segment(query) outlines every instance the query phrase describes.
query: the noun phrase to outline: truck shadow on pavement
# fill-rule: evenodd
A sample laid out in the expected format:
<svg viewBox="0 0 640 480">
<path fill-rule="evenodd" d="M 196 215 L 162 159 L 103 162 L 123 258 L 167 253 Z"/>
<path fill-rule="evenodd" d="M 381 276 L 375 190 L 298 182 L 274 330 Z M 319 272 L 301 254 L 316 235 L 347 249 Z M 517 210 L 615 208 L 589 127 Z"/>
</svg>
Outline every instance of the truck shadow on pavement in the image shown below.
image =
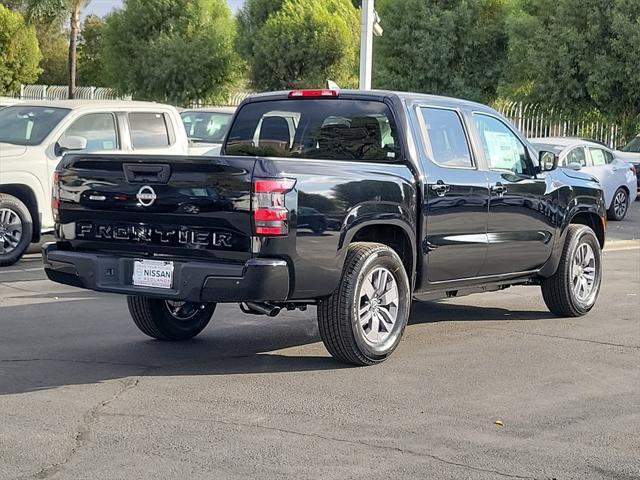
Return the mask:
<svg viewBox="0 0 640 480">
<path fill-rule="evenodd" d="M 234 375 L 332 370 L 351 368 L 331 358 L 321 344 L 315 318 L 315 308 L 303 313 L 286 312 L 275 318 L 245 316 L 234 306 L 220 306 L 211 323 L 198 338 L 186 342 L 170 343 L 147 339 L 133 326 L 123 302 L 118 297 L 104 296 L 96 297 L 88 292 L 72 292 L 73 301 L 60 298 L 58 302 L 16 307 L 0 307 L 0 327 L 3 333 L 0 339 L 0 395 L 31 392 L 72 385 L 84 385 L 131 377 Z M 416 303 L 413 307 L 409 325 L 448 321 L 485 321 L 550 318 L 548 312 L 512 312 L 499 308 L 476 307 L 436 302 Z"/>
</svg>

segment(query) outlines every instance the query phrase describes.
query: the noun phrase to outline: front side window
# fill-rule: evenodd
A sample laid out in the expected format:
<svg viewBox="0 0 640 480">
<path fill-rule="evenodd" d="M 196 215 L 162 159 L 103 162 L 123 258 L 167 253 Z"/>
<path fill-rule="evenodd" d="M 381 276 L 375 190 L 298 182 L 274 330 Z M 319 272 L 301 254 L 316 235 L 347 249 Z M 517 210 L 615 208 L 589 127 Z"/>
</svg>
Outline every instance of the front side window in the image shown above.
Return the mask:
<svg viewBox="0 0 640 480">
<path fill-rule="evenodd" d="M 44 140 L 60 122 L 64 118 L 70 113 L 69 109 L 43 107 L 17 106 L 11 106 L 0 110 L 0 142 L 8 143 L 27 146 L 37 145 L 43 142 Z"/>
<path fill-rule="evenodd" d="M 75 120 L 69 128 L 67 128 L 62 138 L 69 136 L 74 136 L 81 137 L 87 140 L 87 146 L 85 150 L 89 151 L 110 150 L 114 150 L 118 148 L 118 140 L 115 119 L 113 113 L 93 113 L 85 115 Z"/>
<path fill-rule="evenodd" d="M 309 159 L 382 162 L 395 162 L 399 157 L 399 144 L 396 127 L 389 109 L 383 102 L 358 100 L 326 99 L 293 99 L 248 103 L 239 111 L 228 135 L 225 150 L 227 155 L 264 156 Z"/>
<path fill-rule="evenodd" d="M 434 161 L 441 166 L 461 168 L 472 168 L 473 164 L 466 135 L 463 126 L 462 121 L 458 113 L 452 110 L 433 108 L 421 108 L 420 113 L 424 121 L 424 126 Z"/>
<path fill-rule="evenodd" d="M 168 128 L 164 113 L 148 113 L 137 112 L 128 114 L 132 145 L 134 149 L 149 148 L 160 148 L 169 146 L 171 143 Z"/>
<path fill-rule="evenodd" d="M 566 157 L 565 161 L 563 163 L 564 167 L 570 164 L 577 164 L 583 167 L 587 167 L 586 154 L 586 150 L 582 147 L 576 147 L 570 151 Z"/>
<path fill-rule="evenodd" d="M 231 113 L 217 112 L 186 111 L 180 114 L 190 140 L 197 142 L 202 142 L 221 143 L 227 131 L 233 116 Z"/>
<path fill-rule="evenodd" d="M 517 136 L 502 122 L 496 118 L 482 114 L 474 113 L 475 124 L 479 134 L 484 152 L 490 169 L 495 170 L 504 170 L 523 175 L 533 175 L 534 171 L 526 148 Z"/>
</svg>

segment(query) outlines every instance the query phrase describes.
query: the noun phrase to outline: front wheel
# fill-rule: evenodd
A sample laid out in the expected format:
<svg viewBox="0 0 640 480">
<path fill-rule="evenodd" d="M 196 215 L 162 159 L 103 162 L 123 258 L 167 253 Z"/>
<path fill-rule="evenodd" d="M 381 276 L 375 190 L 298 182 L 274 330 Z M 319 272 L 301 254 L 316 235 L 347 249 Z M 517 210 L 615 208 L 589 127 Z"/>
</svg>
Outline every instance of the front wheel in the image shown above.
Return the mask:
<svg viewBox="0 0 640 480">
<path fill-rule="evenodd" d="M 6 194 L 0 194 L 0 266 L 7 266 L 12 265 L 20 259 L 28 247 L 31 241 L 33 232 L 33 224 L 31 215 L 25 204 L 16 197 Z"/>
<path fill-rule="evenodd" d="M 161 340 L 174 341 L 187 340 L 196 336 L 206 327 L 213 315 L 216 307 L 216 303 L 209 303 L 183 302 L 136 296 L 128 296 L 127 301 L 129 311 L 137 327 L 146 335 Z"/>
<path fill-rule="evenodd" d="M 611 220 L 619 221 L 623 220 L 627 213 L 629 205 L 629 196 L 624 188 L 618 188 L 615 193 L 610 207 L 607 213 L 608 218 Z"/>
<path fill-rule="evenodd" d="M 582 316 L 591 310 L 595 303 L 600 290 L 602 270 L 600 245 L 593 231 L 588 227 L 581 225 L 569 225 L 560 263 L 556 272 L 553 276 L 544 280 L 541 285 L 544 301 L 551 312 L 559 316 L 573 317 Z"/>
<path fill-rule="evenodd" d="M 332 295 L 320 301 L 318 308 L 318 320 L 320 335 L 329 353 L 339 360 L 356 365 L 371 365 L 384 361 L 398 346 L 407 323 L 411 304 L 409 281 L 402 262 L 397 253 L 387 246 L 382 244 L 358 242 L 350 245 L 346 260 L 340 285 Z"/>
</svg>

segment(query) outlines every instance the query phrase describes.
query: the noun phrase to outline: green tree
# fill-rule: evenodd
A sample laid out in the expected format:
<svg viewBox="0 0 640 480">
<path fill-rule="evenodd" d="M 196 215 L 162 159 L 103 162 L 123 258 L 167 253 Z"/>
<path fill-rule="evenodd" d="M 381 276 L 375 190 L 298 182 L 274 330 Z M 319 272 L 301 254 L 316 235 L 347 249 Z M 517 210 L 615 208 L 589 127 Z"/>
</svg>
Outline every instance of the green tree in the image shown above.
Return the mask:
<svg viewBox="0 0 640 480">
<path fill-rule="evenodd" d="M 59 23 L 62 18 L 68 18 L 70 27 L 69 34 L 68 65 L 68 98 L 72 99 L 75 98 L 76 77 L 77 63 L 77 44 L 81 11 L 91 0 L 28 0 L 27 10 L 29 19 L 33 21 Z"/>
<path fill-rule="evenodd" d="M 36 80 L 40 71 L 38 66 L 41 56 L 34 27 L 26 26 L 23 16 L 18 12 L 12 11 L 0 4 L 0 93 L 15 92 L 19 89 L 21 83 L 31 83 Z"/>
<path fill-rule="evenodd" d="M 87 86 L 106 86 L 104 75 L 102 52 L 102 43 L 105 24 L 104 19 L 95 15 L 89 15 L 85 19 L 82 25 L 81 35 L 79 40 L 78 53 L 80 61 L 78 69 L 78 80 L 80 84 Z"/>
<path fill-rule="evenodd" d="M 182 104 L 201 99 L 212 101 L 227 97 L 238 75 L 238 60 L 234 49 L 235 33 L 235 23 L 225 0 L 128 0 L 123 10 L 115 12 L 108 17 L 104 35 L 104 64 L 108 80 L 122 92 L 131 94 L 140 99 L 166 101 Z"/>
<path fill-rule="evenodd" d="M 509 96 L 561 109 L 572 114 L 588 114 L 596 110 L 611 120 L 619 122 L 628 137 L 640 128 L 640 1 L 633 0 L 521 0 L 508 24 L 509 44 L 509 61 L 502 88 L 503 93 Z"/>
<path fill-rule="evenodd" d="M 59 24 L 56 23 L 36 24 L 36 32 L 42 56 L 40 67 L 42 71 L 37 81 L 41 84 L 50 85 L 63 85 L 68 84 L 68 37 L 67 33 L 62 31 Z"/>
<path fill-rule="evenodd" d="M 376 7 L 380 15 L 384 32 L 383 36 L 375 39 L 373 81 L 376 88 L 412 91 L 454 96 L 484 102 L 492 100 L 495 96 L 506 60 L 507 50 L 506 19 L 508 12 L 506 0 L 380 0 Z"/>
<path fill-rule="evenodd" d="M 260 29 L 266 22 L 270 15 L 280 10 L 284 0 L 247 0 L 238 13 L 237 18 L 238 33 L 237 40 L 237 48 L 242 57 L 249 61 L 254 57 L 255 46 L 257 43 L 257 35 Z"/>
<path fill-rule="evenodd" d="M 359 34 L 359 12 L 353 6 L 350 0 L 285 0 L 278 12 L 270 14 L 266 21 L 257 31 L 253 57 L 249 59 L 250 79 L 255 88 L 269 90 L 323 86 L 328 78 L 345 87 L 357 86 Z"/>
</svg>

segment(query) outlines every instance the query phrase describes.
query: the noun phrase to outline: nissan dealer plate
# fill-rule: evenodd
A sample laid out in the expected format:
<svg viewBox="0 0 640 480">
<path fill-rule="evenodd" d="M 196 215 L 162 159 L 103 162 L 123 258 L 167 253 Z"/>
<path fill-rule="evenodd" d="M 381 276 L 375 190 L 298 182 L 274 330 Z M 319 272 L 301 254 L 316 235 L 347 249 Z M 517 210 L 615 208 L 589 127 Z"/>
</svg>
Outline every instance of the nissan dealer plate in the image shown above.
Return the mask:
<svg viewBox="0 0 640 480">
<path fill-rule="evenodd" d="M 133 285 L 140 286 L 160 288 L 170 289 L 172 285 L 174 266 L 173 262 L 163 261 L 141 260 L 134 261 L 133 281 Z"/>
</svg>

